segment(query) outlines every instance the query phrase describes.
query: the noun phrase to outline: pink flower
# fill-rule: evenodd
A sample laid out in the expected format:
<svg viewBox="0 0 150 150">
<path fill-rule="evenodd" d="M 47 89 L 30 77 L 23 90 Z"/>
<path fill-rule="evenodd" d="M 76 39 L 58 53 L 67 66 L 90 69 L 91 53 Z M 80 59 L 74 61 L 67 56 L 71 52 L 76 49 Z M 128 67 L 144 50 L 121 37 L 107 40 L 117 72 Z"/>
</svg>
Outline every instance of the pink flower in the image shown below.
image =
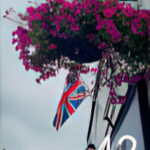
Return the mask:
<svg viewBox="0 0 150 150">
<path fill-rule="evenodd" d="M 50 3 L 53 1 L 51 0 L 45 0 Z"/>
<path fill-rule="evenodd" d="M 15 48 L 16 52 L 17 51 L 20 49 L 18 44 Z"/>
<path fill-rule="evenodd" d="M 100 30 L 101 29 L 105 26 L 104 21 L 102 21 L 98 23 L 96 27 L 96 30 Z"/>
<path fill-rule="evenodd" d="M 107 31 L 111 36 L 112 41 L 116 42 L 116 43 L 120 41 L 121 39 L 121 35 L 119 31 L 117 29 L 114 23 L 113 24 L 113 20 L 108 20 L 107 23 L 106 31 L 107 29 Z"/>
<path fill-rule="evenodd" d="M 101 42 L 98 46 L 99 49 L 103 49 L 108 47 L 108 46 L 105 42 Z"/>
<path fill-rule="evenodd" d="M 47 27 L 45 22 L 43 22 L 42 25 L 42 26 L 45 30 Z"/>
<path fill-rule="evenodd" d="M 77 9 L 75 13 L 74 14 L 75 16 L 81 13 L 80 9 Z"/>
<path fill-rule="evenodd" d="M 28 17 L 23 15 L 22 13 L 19 13 L 18 16 L 20 19 L 24 21 L 27 20 Z"/>
<path fill-rule="evenodd" d="M 107 24 L 106 28 L 108 33 L 111 34 L 115 29 L 116 31 L 116 27 L 114 23 L 113 24 L 113 20 L 107 20 Z"/>
<path fill-rule="evenodd" d="M 39 68 L 35 66 L 33 66 L 30 68 L 36 72 L 40 72 L 43 71 Z"/>
<path fill-rule="evenodd" d="M 96 30 L 99 30 L 105 26 L 106 20 L 107 19 L 101 19 L 99 14 L 96 14 L 96 18 L 97 22 Z"/>
<path fill-rule="evenodd" d="M 67 1 L 64 1 L 63 4 L 63 8 L 65 9 L 71 6 L 71 3 Z"/>
<path fill-rule="evenodd" d="M 36 81 L 38 84 L 42 84 L 40 82 L 40 79 L 36 79 Z"/>
<path fill-rule="evenodd" d="M 103 76 L 107 73 L 106 72 L 105 70 L 102 70 L 101 73 Z"/>
<path fill-rule="evenodd" d="M 126 6 L 123 10 L 123 13 L 128 17 L 132 17 L 133 16 L 135 11 L 131 5 L 132 4 L 126 4 Z"/>
<path fill-rule="evenodd" d="M 34 21 L 36 18 L 37 20 L 37 18 L 36 14 L 32 14 L 34 15 L 30 16 L 30 22 Z"/>
<path fill-rule="evenodd" d="M 53 72 L 50 72 L 50 76 L 55 77 L 56 75 L 55 71 L 51 71 Z"/>
<path fill-rule="evenodd" d="M 60 25 L 58 24 L 56 24 L 56 31 L 58 32 L 60 29 Z"/>
<path fill-rule="evenodd" d="M 91 9 L 87 9 L 86 12 L 87 13 L 91 13 L 93 11 Z"/>
<path fill-rule="evenodd" d="M 25 60 L 24 58 L 23 63 L 24 67 L 25 66 L 26 71 L 28 71 L 30 69 L 29 64 L 26 58 Z"/>
<path fill-rule="evenodd" d="M 97 13 L 95 14 L 97 22 L 100 22 L 100 15 Z"/>
<path fill-rule="evenodd" d="M 116 12 L 117 9 L 114 7 L 112 8 L 107 8 L 103 10 L 103 13 L 105 17 L 109 18 L 113 16 Z"/>
<path fill-rule="evenodd" d="M 137 14 L 138 12 L 138 18 L 145 19 L 147 22 L 149 18 L 150 13 L 149 15 L 146 11 L 143 11 L 139 10 L 141 11 L 138 10 Z"/>
<path fill-rule="evenodd" d="M 110 91 L 109 95 L 110 94 L 112 96 L 116 96 L 116 93 L 114 88 L 111 88 Z"/>
<path fill-rule="evenodd" d="M 95 68 L 94 72 L 97 73 L 98 72 L 98 68 Z"/>
<path fill-rule="evenodd" d="M 50 72 L 48 72 L 44 74 L 42 78 L 44 81 L 50 77 Z"/>
<path fill-rule="evenodd" d="M 91 68 L 91 72 L 94 72 L 94 68 Z"/>
<path fill-rule="evenodd" d="M 124 8 L 125 4 L 126 3 L 118 3 L 117 6 L 118 9 L 122 10 Z"/>
<path fill-rule="evenodd" d="M 12 44 L 15 44 L 18 40 L 14 38 L 12 40 Z"/>
<path fill-rule="evenodd" d="M 118 96 L 118 98 L 119 100 L 117 104 L 124 104 L 126 100 L 126 96 Z"/>
<path fill-rule="evenodd" d="M 125 73 L 123 78 L 123 82 L 128 82 L 129 81 L 129 77 L 128 73 Z"/>
<path fill-rule="evenodd" d="M 116 104 L 116 99 L 113 97 L 112 96 L 110 100 L 112 104 Z"/>
<path fill-rule="evenodd" d="M 40 7 L 41 7 L 41 11 L 43 11 L 45 13 L 49 12 L 48 11 L 48 4 L 44 3 L 42 3 Z"/>
<path fill-rule="evenodd" d="M 105 8 L 109 6 L 110 4 L 110 2 L 108 1 L 103 1 L 103 5 Z"/>
<path fill-rule="evenodd" d="M 115 81 L 118 86 L 121 86 L 123 79 L 123 74 L 121 73 L 117 74 L 115 77 Z"/>
<path fill-rule="evenodd" d="M 112 41 L 116 43 L 119 42 L 120 42 L 121 38 L 121 36 L 120 32 L 116 30 L 116 33 L 115 31 L 113 32 L 112 33 L 112 38 L 111 36 Z"/>
<path fill-rule="evenodd" d="M 12 32 L 12 36 L 15 36 L 17 34 L 17 30 Z"/>
<path fill-rule="evenodd" d="M 138 18 L 137 18 L 133 20 L 132 19 L 131 28 L 133 33 L 136 34 L 138 33 L 139 28 L 141 28 L 141 24 Z"/>
<path fill-rule="evenodd" d="M 95 73 L 96 74 L 98 70 L 98 68 L 91 68 L 91 72 Z"/>
<path fill-rule="evenodd" d="M 51 43 L 49 47 L 51 50 L 58 48 L 57 47 L 57 45 Z"/>
<path fill-rule="evenodd" d="M 31 5 L 31 7 L 28 7 L 26 11 L 31 15 L 33 15 L 35 12 L 35 7 L 34 9 Z"/>
<path fill-rule="evenodd" d="M 38 20 L 42 20 L 42 16 L 41 13 L 37 13 L 36 16 L 37 21 Z"/>
<path fill-rule="evenodd" d="M 71 23 L 71 27 L 74 31 L 78 31 L 79 29 L 79 25 L 75 25 L 74 27 Z"/>
</svg>

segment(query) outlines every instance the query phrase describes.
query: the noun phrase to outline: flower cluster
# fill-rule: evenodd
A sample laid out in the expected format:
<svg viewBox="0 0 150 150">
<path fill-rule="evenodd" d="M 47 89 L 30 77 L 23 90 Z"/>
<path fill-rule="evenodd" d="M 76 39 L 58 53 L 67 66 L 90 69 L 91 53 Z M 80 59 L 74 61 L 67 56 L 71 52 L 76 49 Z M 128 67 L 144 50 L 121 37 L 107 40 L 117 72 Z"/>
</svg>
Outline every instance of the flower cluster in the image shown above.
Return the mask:
<svg viewBox="0 0 150 150">
<path fill-rule="evenodd" d="M 79 70 L 80 73 L 87 73 L 90 69 L 80 64 L 101 59 L 102 51 L 107 56 L 106 59 L 110 58 L 115 62 L 108 61 L 111 67 L 114 65 L 114 69 L 118 67 L 128 73 L 130 77 L 134 75 L 147 72 L 148 62 L 150 55 L 149 41 L 150 37 L 150 11 L 138 10 L 133 9 L 130 4 L 121 3 L 111 0 L 104 1 L 94 0 L 84 0 L 82 3 L 75 0 L 68 2 L 64 0 L 47 0 L 46 2 L 39 5 L 27 7 L 25 15 L 20 13 L 18 15 L 23 22 L 27 22 L 26 28 L 20 26 L 14 33 L 13 44 L 16 43 L 16 50 L 20 50 L 20 59 L 22 59 L 26 70 L 32 69 L 42 74 L 36 82 L 40 82 L 40 78 L 44 80 L 51 76 L 55 76 L 60 67 L 71 68 L 74 70 Z M 77 62 L 68 61 L 65 63 L 61 63 L 66 61 L 66 57 Z M 30 51 L 31 46 L 35 51 Z M 104 69 L 102 73 L 106 73 L 106 69 Z M 91 71 L 95 73 L 95 70 Z"/>
<path fill-rule="evenodd" d="M 17 38 L 13 38 L 12 44 L 13 44 L 17 43 L 16 48 L 15 47 L 16 51 L 21 50 L 20 52 L 19 59 L 22 59 L 23 61 L 23 65 L 24 65 L 26 70 L 29 70 L 29 66 L 28 57 L 29 51 L 27 50 L 26 49 L 27 46 L 30 46 L 31 42 L 31 40 L 29 36 L 28 35 L 28 30 L 25 29 L 21 27 L 18 27 L 17 30 L 12 33 L 14 35 L 12 36 L 17 36 Z"/>
<path fill-rule="evenodd" d="M 121 58 L 119 52 L 115 52 L 115 50 L 110 48 L 109 53 L 103 52 L 103 56 L 101 60 L 99 68 L 100 68 L 100 72 L 101 76 L 100 77 L 99 84 L 100 88 L 106 86 L 110 89 L 109 94 L 109 98 L 112 104 L 123 104 L 126 100 L 126 95 L 122 96 L 117 94 L 116 89 L 121 87 L 123 83 L 133 84 L 141 80 L 150 80 L 150 67 L 147 66 L 147 71 L 144 73 L 142 73 L 143 69 L 145 69 L 145 66 L 140 63 L 136 63 L 137 67 L 135 68 L 131 68 L 133 67 L 129 66 L 125 60 Z M 136 72 L 132 72 L 135 70 L 134 69 L 138 71 Z"/>
</svg>

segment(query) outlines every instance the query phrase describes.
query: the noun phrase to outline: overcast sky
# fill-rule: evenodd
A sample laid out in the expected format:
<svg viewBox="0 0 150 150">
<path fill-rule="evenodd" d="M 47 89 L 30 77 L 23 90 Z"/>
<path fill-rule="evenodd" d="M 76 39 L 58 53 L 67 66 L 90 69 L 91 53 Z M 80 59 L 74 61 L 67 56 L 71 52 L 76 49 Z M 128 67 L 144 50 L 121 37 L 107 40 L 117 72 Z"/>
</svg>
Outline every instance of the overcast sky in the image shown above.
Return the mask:
<svg viewBox="0 0 150 150">
<path fill-rule="evenodd" d="M 26 72 L 22 65 L 22 62 L 18 58 L 18 53 L 14 49 L 11 43 L 12 37 L 12 31 L 16 29 L 17 26 L 13 23 L 5 19 L 2 19 L 2 15 L 3 15 L 6 9 L 12 7 L 19 12 L 23 12 L 28 5 L 26 0 L 0 0 L 1 4 L 0 5 L 1 9 L 0 18 L 0 60 L 0 150 L 4 148 L 7 150 L 84 150 L 86 146 L 86 137 L 87 133 L 90 114 L 91 104 L 91 98 L 86 98 L 74 115 L 68 119 L 68 120 L 58 132 L 55 129 L 52 125 L 53 120 L 56 112 L 57 106 L 61 96 L 63 90 L 65 79 L 67 72 L 62 70 L 56 78 L 52 78 L 48 80 L 41 85 L 38 85 L 35 81 L 37 74 L 32 71 Z M 94 77 L 95 76 L 89 75 L 82 78 L 90 84 Z M 150 8 L 150 0 L 145 0 L 143 7 Z"/>
<path fill-rule="evenodd" d="M 1 0 L 1 17 L 0 23 L 1 27 L 0 36 L 1 47 L 0 56 L 0 78 L 0 93 L 1 91 L 0 104 L 1 107 L 0 112 L 0 150 L 4 148 L 7 150 L 84 150 L 86 146 L 86 138 L 88 127 L 91 105 L 91 98 L 87 98 L 81 105 L 74 115 L 68 119 L 68 120 L 58 132 L 55 129 L 52 125 L 53 120 L 56 112 L 57 106 L 63 90 L 65 79 L 67 72 L 62 70 L 59 75 L 55 78 L 48 80 L 41 85 L 39 85 L 34 81 L 38 75 L 32 71 L 26 72 L 22 65 L 22 62 L 18 58 L 18 54 L 15 50 L 11 43 L 12 37 L 12 31 L 16 29 L 17 26 L 14 23 L 2 18 L 5 10 L 12 7 L 19 12 L 23 12 L 28 5 L 26 1 L 14 0 Z M 89 75 L 84 80 L 89 82 L 95 77 Z"/>
</svg>

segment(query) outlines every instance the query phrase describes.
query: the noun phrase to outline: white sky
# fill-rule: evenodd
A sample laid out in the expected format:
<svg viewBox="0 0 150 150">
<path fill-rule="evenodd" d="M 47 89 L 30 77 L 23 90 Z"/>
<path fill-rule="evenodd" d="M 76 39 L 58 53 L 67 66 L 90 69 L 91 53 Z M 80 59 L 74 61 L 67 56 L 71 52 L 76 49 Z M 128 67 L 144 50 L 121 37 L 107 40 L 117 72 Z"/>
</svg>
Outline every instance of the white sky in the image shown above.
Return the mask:
<svg viewBox="0 0 150 150">
<path fill-rule="evenodd" d="M 0 108 L 0 150 L 4 148 L 7 150 L 84 150 L 86 146 L 86 137 L 87 133 L 90 114 L 91 104 L 91 98 L 87 98 L 81 105 L 74 115 L 68 119 L 68 120 L 58 132 L 55 129 L 52 125 L 58 103 L 62 93 L 66 76 L 66 72 L 62 71 L 56 78 L 52 78 L 48 80 L 41 85 L 38 85 L 35 81 L 37 74 L 32 71 L 26 72 L 22 65 L 22 62 L 18 59 L 18 55 L 11 43 L 12 37 L 12 31 L 16 29 L 16 25 L 8 20 L 1 18 L 7 8 L 12 7 L 22 13 L 28 5 L 26 1 L 14 0 L 2 0 L 0 5 L 1 9 L 0 26 L 1 24 L 0 39 L 1 45 L 0 52 L 0 78 Z M 89 83 L 92 79 L 90 75 L 85 78 Z"/>
<path fill-rule="evenodd" d="M 48 80 L 41 85 L 38 85 L 35 81 L 37 74 L 31 71 L 26 72 L 22 65 L 22 62 L 18 59 L 18 55 L 15 51 L 11 43 L 12 37 L 12 31 L 16 29 L 16 25 L 8 20 L 1 18 L 5 10 L 12 7 L 22 13 L 28 5 L 26 1 L 16 0 L 1 0 L 0 3 L 1 10 L 0 25 L 0 91 L 0 150 L 4 148 L 7 150 L 84 150 L 86 146 L 86 137 L 87 133 L 90 114 L 91 104 L 91 98 L 87 98 L 81 105 L 72 117 L 68 119 L 68 120 L 58 132 L 52 127 L 53 120 L 56 112 L 57 106 L 63 90 L 66 74 L 63 70 L 56 78 L 52 78 Z M 150 0 L 145 0 L 143 7 L 150 8 Z M 89 75 L 85 78 L 84 76 L 85 81 L 90 82 L 94 76 Z"/>
</svg>

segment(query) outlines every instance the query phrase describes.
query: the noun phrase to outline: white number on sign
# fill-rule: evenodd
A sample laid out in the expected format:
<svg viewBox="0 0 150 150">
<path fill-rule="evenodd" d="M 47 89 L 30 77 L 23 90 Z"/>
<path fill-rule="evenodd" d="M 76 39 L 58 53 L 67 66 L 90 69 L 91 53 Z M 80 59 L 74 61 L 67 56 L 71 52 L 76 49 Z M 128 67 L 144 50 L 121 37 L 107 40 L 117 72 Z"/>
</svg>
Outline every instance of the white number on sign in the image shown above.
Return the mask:
<svg viewBox="0 0 150 150">
<path fill-rule="evenodd" d="M 117 147 L 118 148 L 120 149 L 118 150 L 121 150 L 121 147 L 124 140 L 130 140 L 132 142 L 132 146 L 131 150 L 135 150 L 136 148 L 137 143 L 136 142 L 135 138 L 129 135 L 126 135 L 122 136 L 119 140 Z M 104 139 L 100 146 L 98 150 L 104 150 L 106 146 L 106 150 L 110 150 L 110 135 L 107 135 Z"/>
</svg>

